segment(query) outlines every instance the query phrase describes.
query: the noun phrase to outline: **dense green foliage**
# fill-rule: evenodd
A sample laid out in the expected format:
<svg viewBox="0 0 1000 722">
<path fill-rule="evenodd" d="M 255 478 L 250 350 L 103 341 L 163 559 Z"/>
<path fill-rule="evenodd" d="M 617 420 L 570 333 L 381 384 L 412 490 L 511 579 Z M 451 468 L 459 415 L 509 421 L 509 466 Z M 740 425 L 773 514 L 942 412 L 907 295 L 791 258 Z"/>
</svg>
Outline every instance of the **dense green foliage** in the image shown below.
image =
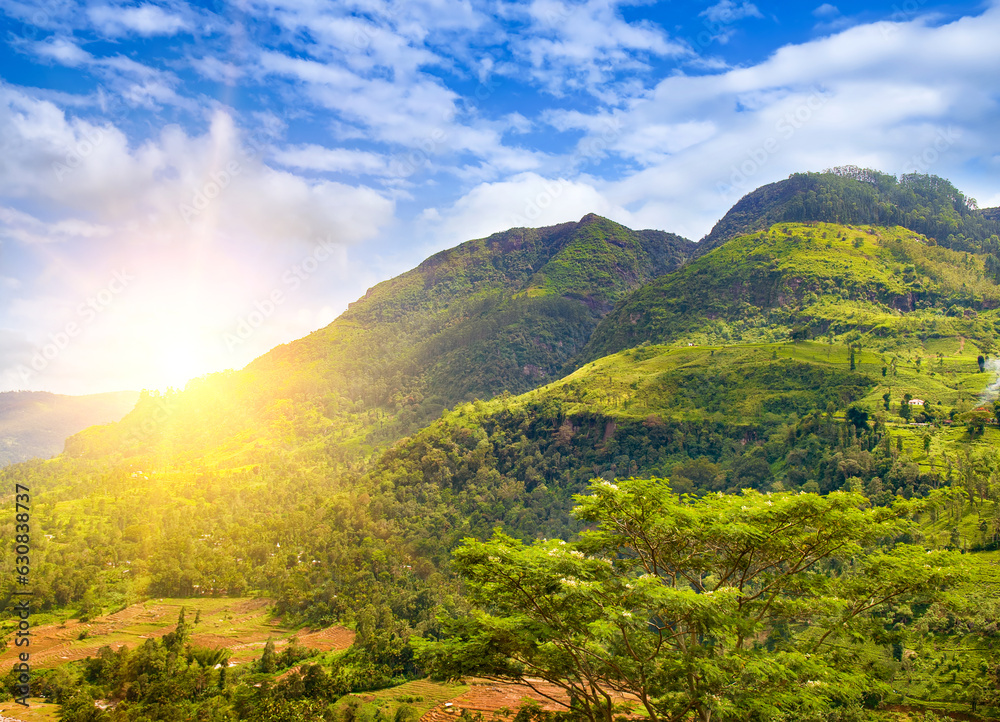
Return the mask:
<svg viewBox="0 0 1000 722">
<path fill-rule="evenodd" d="M 701 242 L 706 250 L 711 250 L 737 236 L 766 229 L 780 222 L 823 222 L 858 225 L 901 226 L 935 240 L 938 245 L 962 251 L 978 251 L 990 236 L 1000 233 L 1000 224 L 993 213 L 977 211 L 975 200 L 967 197 L 946 180 L 932 175 L 912 174 L 898 177 L 869 169 L 847 166 L 819 173 L 794 173 L 787 180 L 763 186 L 746 195 L 724 216 Z"/>
<path fill-rule="evenodd" d="M 430 670 L 443 676 L 479 675 L 520 681 L 539 677 L 565 689 L 580 714 L 591 722 L 614 722 L 624 703 L 640 708 L 652 722 L 764 720 L 798 720 L 826 709 L 874 703 L 888 692 L 878 669 L 864 665 L 863 644 L 871 638 L 884 643 L 899 639 L 886 615 L 888 603 L 909 604 L 933 602 L 937 590 L 961 578 L 957 556 L 884 541 L 901 535 L 909 509 L 866 509 L 861 495 L 838 492 L 825 496 L 751 493 L 680 499 L 660 480 L 595 483 L 589 496 L 578 496 L 575 514 L 597 528 L 581 533 L 579 542 L 546 541 L 527 546 L 501 533 L 487 543 L 468 540 L 455 554 L 455 562 L 477 611 L 455 623 L 444 640 L 420 643 L 418 650 Z"/>
<path fill-rule="evenodd" d="M 149 596 L 268 595 L 287 622 L 353 625 L 355 647 L 343 657 L 315 659 L 315 668 L 287 671 L 270 655 L 261 669 L 234 672 L 192 708 L 160 705 L 154 718 L 331 719 L 354 722 L 351 711 L 333 701 L 347 690 L 387 686 L 423 673 L 413 656 L 414 639 L 441 637 L 440 616 L 461 618 L 468 604 L 449 560 L 463 538 L 488 539 L 498 525 L 511 540 L 574 539 L 585 522 L 569 514 L 575 498 L 594 478 L 665 477 L 675 492 L 713 500 L 717 494 L 862 493 L 880 510 L 903 498 L 926 504 L 903 540 L 933 550 L 967 550 L 983 576 L 957 596 L 929 605 L 889 604 L 884 622 L 920 657 L 908 657 L 886 636 L 872 633 L 858 653 L 894 685 L 923 700 L 970 709 L 972 688 L 986 705 L 995 689 L 964 684 L 965 666 L 991 678 L 1000 666 L 987 650 L 997 639 L 1000 611 L 989 595 L 1000 586 L 994 556 L 1000 536 L 1000 436 L 985 389 L 995 378 L 993 353 L 1000 288 L 990 237 L 973 254 L 946 248 L 907 228 L 783 222 L 734 239 L 692 262 L 692 244 L 665 233 L 629 230 L 593 215 L 575 224 L 504 232 L 436 255 L 412 271 L 377 286 L 329 327 L 268 353 L 245 369 L 197 379 L 181 392 L 144 393 L 125 420 L 75 435 L 61 458 L 15 465 L 0 471 L 0 484 L 27 484 L 32 494 L 32 577 L 36 609 L 87 618 Z M 71 684 L 83 715 L 93 713 L 92 697 L 124 699 L 113 714 L 136 720 L 153 708 L 147 697 L 124 698 L 131 686 L 101 671 Z M 201 664 L 177 650 L 167 675 L 195 685 Z M 152 642 L 149 649 L 120 653 L 124 661 L 171 654 Z M 582 352 L 588 360 L 566 377 L 561 370 Z M 0 520 L 4 540 L 14 538 L 13 520 Z M 10 576 L 0 579 L 3 595 L 12 593 Z"/>
</svg>

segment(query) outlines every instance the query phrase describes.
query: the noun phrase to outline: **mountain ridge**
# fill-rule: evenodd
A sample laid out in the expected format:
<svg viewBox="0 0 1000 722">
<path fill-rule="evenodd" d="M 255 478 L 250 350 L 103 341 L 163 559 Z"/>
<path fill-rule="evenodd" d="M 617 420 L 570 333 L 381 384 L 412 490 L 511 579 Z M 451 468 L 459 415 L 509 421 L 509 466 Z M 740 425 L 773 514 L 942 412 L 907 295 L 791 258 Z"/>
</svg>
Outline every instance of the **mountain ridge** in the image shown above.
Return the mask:
<svg viewBox="0 0 1000 722">
<path fill-rule="evenodd" d="M 902 226 L 933 239 L 940 245 L 964 251 L 980 251 L 987 237 L 1000 233 L 1000 218 L 989 209 L 978 211 L 974 202 L 946 180 L 933 175 L 911 174 L 898 177 L 871 169 L 843 166 L 818 173 L 794 173 L 787 179 L 759 187 L 742 197 L 699 242 L 700 254 L 706 253 L 738 235 L 759 231 L 776 223 L 812 221 L 861 225 Z"/>
<path fill-rule="evenodd" d="M 90 426 L 118 421 L 131 410 L 139 396 L 138 392 L 128 391 L 76 396 L 32 391 L 0 392 L 0 466 L 25 461 L 31 458 L 47 458 L 62 452 L 67 438 Z"/>
</svg>

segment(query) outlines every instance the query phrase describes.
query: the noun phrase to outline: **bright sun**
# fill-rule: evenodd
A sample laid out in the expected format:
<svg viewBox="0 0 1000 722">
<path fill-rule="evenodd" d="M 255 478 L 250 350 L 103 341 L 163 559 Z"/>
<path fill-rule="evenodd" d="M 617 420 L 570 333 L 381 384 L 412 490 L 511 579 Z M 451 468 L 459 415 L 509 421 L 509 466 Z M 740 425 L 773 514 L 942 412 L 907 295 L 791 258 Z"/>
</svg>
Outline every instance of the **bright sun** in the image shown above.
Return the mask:
<svg viewBox="0 0 1000 722">
<path fill-rule="evenodd" d="M 144 374 L 149 379 L 145 383 L 146 387 L 164 390 L 169 387 L 182 389 L 189 380 L 218 369 L 219 359 L 212 358 L 212 345 L 207 332 L 200 332 L 196 329 L 164 329 L 146 344 L 147 349 Z"/>
</svg>

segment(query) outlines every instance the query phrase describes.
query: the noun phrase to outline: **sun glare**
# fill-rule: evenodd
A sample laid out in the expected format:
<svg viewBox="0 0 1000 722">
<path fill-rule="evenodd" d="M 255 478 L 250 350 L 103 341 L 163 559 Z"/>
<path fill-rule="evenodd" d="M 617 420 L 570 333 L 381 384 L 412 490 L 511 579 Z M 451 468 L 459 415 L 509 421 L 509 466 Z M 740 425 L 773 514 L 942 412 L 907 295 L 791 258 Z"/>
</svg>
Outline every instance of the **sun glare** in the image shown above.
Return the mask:
<svg viewBox="0 0 1000 722">
<path fill-rule="evenodd" d="M 213 348 L 206 331 L 182 328 L 178 329 L 164 330 L 146 343 L 143 384 L 145 388 L 164 390 L 171 387 L 182 390 L 191 379 L 216 371 L 220 359 L 213 358 L 209 350 Z"/>
</svg>

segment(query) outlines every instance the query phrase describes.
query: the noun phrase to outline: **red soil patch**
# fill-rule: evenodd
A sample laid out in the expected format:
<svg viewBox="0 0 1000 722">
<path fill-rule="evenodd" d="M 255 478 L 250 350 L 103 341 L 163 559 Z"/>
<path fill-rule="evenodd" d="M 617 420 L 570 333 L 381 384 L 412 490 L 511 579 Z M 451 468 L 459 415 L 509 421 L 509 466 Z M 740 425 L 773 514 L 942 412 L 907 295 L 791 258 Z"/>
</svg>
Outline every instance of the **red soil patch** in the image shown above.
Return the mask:
<svg viewBox="0 0 1000 722">
<path fill-rule="evenodd" d="M 501 710 L 507 709 L 511 718 L 528 698 L 535 701 L 544 709 L 554 711 L 567 709 L 569 699 L 564 690 L 550 683 L 540 680 L 533 680 L 534 689 L 528 685 L 498 683 L 481 680 L 470 680 L 471 689 L 446 703 L 442 703 L 423 715 L 420 722 L 447 722 L 456 719 L 463 709 L 481 713 L 488 719 Z M 554 700 L 563 701 L 565 705 L 559 704 Z"/>
<path fill-rule="evenodd" d="M 62 663 L 95 656 L 102 646 L 111 646 L 114 650 L 126 644 L 131 648 L 139 646 L 145 639 L 161 637 L 175 629 L 178 610 L 177 603 L 154 603 L 138 604 L 86 623 L 73 620 L 60 624 L 43 625 L 32 629 L 32 664 L 41 667 L 54 667 Z M 259 620 L 263 611 L 271 602 L 266 599 L 246 599 L 220 609 L 202 613 L 202 624 L 208 625 L 221 619 L 222 613 L 230 617 L 213 629 L 200 632 L 195 628 L 190 641 L 195 645 L 213 648 L 225 648 L 232 651 L 234 660 L 241 661 L 259 655 L 268 638 L 275 638 L 276 647 L 287 643 L 287 637 L 298 636 L 302 645 L 324 651 L 345 649 L 353 643 L 354 632 L 343 627 L 334 627 L 297 634 L 280 628 L 276 622 L 268 622 L 266 629 L 240 630 L 241 625 Z M 0 666 L 14 662 L 20 649 L 11 644 L 0 656 Z M 110 641 L 106 635 L 127 635 Z M 83 631 L 87 632 L 88 640 L 78 640 Z M 135 629 L 139 625 L 150 625 L 145 629 Z M 188 620 L 193 619 L 189 608 Z"/>
<path fill-rule="evenodd" d="M 355 632 L 345 627 L 334 626 L 328 628 L 297 635 L 299 643 L 303 646 L 325 652 L 333 650 L 345 650 L 353 644 L 355 637 Z"/>
</svg>

